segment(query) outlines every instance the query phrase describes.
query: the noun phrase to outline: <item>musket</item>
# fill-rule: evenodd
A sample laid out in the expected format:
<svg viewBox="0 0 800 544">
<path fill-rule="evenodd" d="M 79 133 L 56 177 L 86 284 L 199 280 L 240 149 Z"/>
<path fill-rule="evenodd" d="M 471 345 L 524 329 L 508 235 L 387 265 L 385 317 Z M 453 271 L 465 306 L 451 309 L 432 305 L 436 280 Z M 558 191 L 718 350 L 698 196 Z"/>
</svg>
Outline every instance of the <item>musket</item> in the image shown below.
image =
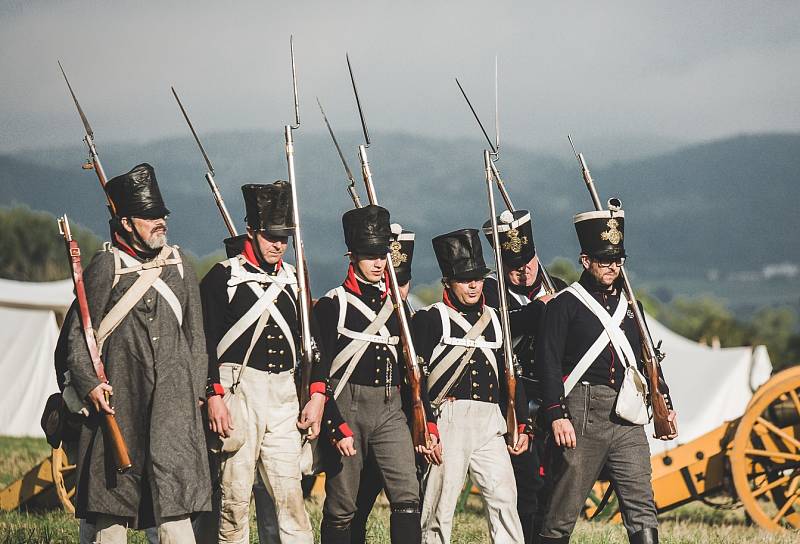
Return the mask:
<svg viewBox="0 0 800 544">
<path fill-rule="evenodd" d="M 508 303 L 506 296 L 499 296 L 499 307 L 503 344 L 503 351 L 506 370 L 505 374 L 507 390 L 506 423 L 507 428 L 506 439 L 507 444 L 513 448 L 516 446 L 519 436 L 517 423 L 515 403 L 516 393 L 516 373 L 515 356 L 512 345 Z M 497 225 L 497 215 L 493 190 L 493 177 L 491 156 L 488 150 L 484 150 L 485 176 L 488 194 L 488 199 L 492 228 L 492 234 L 495 263 L 497 271 L 503 270 L 503 260 Z M 505 280 L 504 274 L 498 273 L 497 277 L 499 293 L 506 293 Z"/>
<path fill-rule="evenodd" d="M 70 261 L 73 282 L 86 344 L 97 378 L 103 383 L 108 384 L 109 382 L 105 374 L 104 365 L 99 352 L 92 323 L 84 285 L 80 249 L 76 240 L 72 237 L 68 219 L 66 214 L 57 219 L 60 233 L 64 239 L 68 257 Z M 125 473 L 132 465 L 126 444 L 114 415 L 101 411 L 102 420 L 105 431 L 105 439 L 111 450 L 118 473 Z M 106 392 L 106 402 L 109 402 L 109 397 Z"/>
<path fill-rule="evenodd" d="M 669 411 L 664 394 L 659 389 L 659 371 L 660 363 L 664 356 L 654 343 L 636 299 L 635 294 L 624 266 L 620 265 L 620 275 L 629 306 L 634 316 L 640 335 L 642 346 L 642 352 L 648 376 L 650 400 L 653 410 L 654 438 L 664 439 L 676 433 L 676 426 L 668 419 Z M 576 150 L 570 134 L 568 138 L 574 153 L 581 167 L 582 176 L 596 211 L 604 210 L 583 154 Z M 620 208 L 621 204 L 618 199 L 609 199 L 609 209 Z"/>
<path fill-rule="evenodd" d="M 412 413 L 412 439 L 415 447 L 420 445 L 430 449 L 432 444 L 431 439 L 427 426 L 427 421 L 422 399 L 422 376 L 412 338 L 411 331 L 397 280 L 390 253 L 387 251 L 387 270 L 389 278 L 389 285 L 395 312 L 399 325 L 401 342 L 403 350 L 406 373 L 411 391 Z M 366 150 L 371 143 L 349 57 L 348 54 L 347 62 L 356 101 L 360 115 L 365 142 L 358 147 L 362 170 L 362 174 L 370 204 L 378 206 L 378 202 Z"/>
<path fill-rule="evenodd" d="M 495 121 L 495 142 L 492 141 L 459 80 L 456 77 L 456 82 L 464 98 L 489 145 L 491 150 L 490 155 L 493 159 L 491 162 L 491 168 L 492 176 L 498 188 L 508 210 L 513 212 L 516 210 L 495 163 L 499 158 L 499 128 L 497 98 L 497 93 L 495 96 L 495 108 L 496 112 Z M 544 265 L 541 259 L 539 259 L 539 266 L 541 270 L 546 291 L 550 294 L 554 294 L 557 290 L 551 276 Z M 496 78 L 495 89 L 497 89 L 497 80 Z M 497 77 L 497 70 L 495 74 Z"/>
<path fill-rule="evenodd" d="M 214 179 L 214 168 L 202 144 L 182 102 L 173 86 L 171 88 L 172 92 L 196 142 L 199 149 L 207 166 L 207 170 L 205 178 L 212 192 L 215 201 L 231 237 L 239 236 L 237 230 L 228 211 L 220 191 Z"/>
<path fill-rule="evenodd" d="M 113 202 L 106 192 L 105 187 L 107 183 L 107 178 L 99 158 L 95 144 L 93 131 L 85 114 L 81 107 L 64 70 L 59 59 L 58 64 L 79 114 L 85 130 L 85 134 L 84 141 L 87 146 L 89 154 L 87 161 L 83 166 L 84 169 L 93 169 L 97 176 L 102 189 L 107 198 L 109 211 L 112 217 L 115 215 L 115 207 Z"/>
<path fill-rule="evenodd" d="M 347 191 L 356 208 L 361 208 L 362 204 L 356 188 L 355 179 L 332 129 L 319 98 L 317 96 L 317 101 L 323 118 L 334 145 L 345 170 L 348 181 Z"/>
<path fill-rule="evenodd" d="M 294 234 L 293 239 L 296 261 L 296 270 L 298 293 L 298 309 L 301 339 L 300 346 L 300 358 L 301 376 L 299 396 L 301 411 L 308 401 L 311 373 L 315 355 L 311 334 L 311 311 L 312 303 L 309 284 L 308 268 L 304 250 L 298 201 L 294 160 L 294 152 L 293 131 L 300 127 L 299 104 L 293 41 L 293 36 L 290 36 L 290 50 L 294 105 L 294 124 L 285 124 L 285 147 L 288 171 L 288 180 L 290 184 L 292 193 L 292 211 L 294 226 Z"/>
</svg>

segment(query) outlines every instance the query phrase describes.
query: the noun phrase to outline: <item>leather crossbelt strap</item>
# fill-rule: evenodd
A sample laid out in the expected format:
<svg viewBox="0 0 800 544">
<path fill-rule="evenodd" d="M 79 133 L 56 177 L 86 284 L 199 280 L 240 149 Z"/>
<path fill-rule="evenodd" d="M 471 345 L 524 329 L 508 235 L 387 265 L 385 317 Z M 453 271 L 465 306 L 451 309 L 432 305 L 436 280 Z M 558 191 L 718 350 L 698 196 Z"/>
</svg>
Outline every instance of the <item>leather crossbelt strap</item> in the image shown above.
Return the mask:
<svg viewBox="0 0 800 544">
<path fill-rule="evenodd" d="M 614 348 L 619 358 L 626 366 L 631 365 L 630 361 L 637 361 L 632 348 L 620 326 L 626 314 L 628 302 L 625 294 L 621 293 L 619 303 L 612 316 L 576 281 L 566 289 L 582 303 L 596 316 L 603 326 L 604 330 L 578 362 L 564 383 L 565 397 L 569 394 L 589 367 L 610 342 Z"/>
<path fill-rule="evenodd" d="M 140 271 L 139 276 L 101 321 L 96 333 L 98 351 L 102 353 L 103 344 L 130 311 L 143 297 L 149 288 L 155 284 L 159 277 L 163 267 L 150 267 Z M 170 253 L 171 249 L 166 245 L 155 260 L 163 260 Z M 120 251 L 114 248 L 115 253 Z"/>
<path fill-rule="evenodd" d="M 330 375 L 332 376 L 347 362 L 347 367 L 334 392 L 334 400 L 340 394 L 358 363 L 368 347 L 371 341 L 364 339 L 353 338 L 351 342 L 341 351 L 336 356 L 331 365 Z M 374 319 L 365 330 L 360 333 L 366 338 L 371 337 L 383 328 L 394 310 L 392 302 L 387 298 L 386 302 Z M 339 304 L 346 304 L 347 299 L 340 297 Z M 385 337 L 379 337 L 385 340 Z"/>
<path fill-rule="evenodd" d="M 439 404 L 449 393 L 453 386 L 463 373 L 477 346 L 473 344 L 456 345 L 443 357 L 437 362 L 428 377 L 429 389 L 442 378 L 443 374 L 452 367 L 456 360 L 461 357 L 458 367 L 434 400 L 434 404 Z M 491 321 L 492 314 L 488 310 L 483 312 L 479 319 L 476 322 L 466 333 L 462 340 L 473 341 L 481 335 Z"/>
</svg>

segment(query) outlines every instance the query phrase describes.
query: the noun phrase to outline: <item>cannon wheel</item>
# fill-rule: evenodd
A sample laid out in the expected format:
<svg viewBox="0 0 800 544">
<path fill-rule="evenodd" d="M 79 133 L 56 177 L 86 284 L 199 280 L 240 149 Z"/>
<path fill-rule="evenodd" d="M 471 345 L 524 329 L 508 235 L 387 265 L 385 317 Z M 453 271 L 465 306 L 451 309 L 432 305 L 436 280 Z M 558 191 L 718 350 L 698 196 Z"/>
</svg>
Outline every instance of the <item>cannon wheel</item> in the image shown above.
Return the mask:
<svg viewBox="0 0 800 544">
<path fill-rule="evenodd" d="M 754 393 L 749 402 L 745 412 L 759 399 L 762 394 L 781 382 L 786 379 L 800 376 L 800 365 L 796 365 L 785 369 L 770 377 L 770 379 L 757 389 Z"/>
<path fill-rule="evenodd" d="M 75 479 L 76 465 L 71 464 L 66 454 L 62 448 L 52 449 L 51 458 L 52 477 L 57 496 L 63 508 L 66 512 L 74 514 L 75 507 L 72 501 L 76 491 Z"/>
<path fill-rule="evenodd" d="M 763 528 L 772 531 L 778 531 L 784 528 L 800 528 L 800 372 L 791 372 L 784 375 L 783 379 L 770 381 L 770 385 L 761 389 L 739 422 L 729 455 L 734 486 L 739 497 L 751 518 Z"/>
</svg>

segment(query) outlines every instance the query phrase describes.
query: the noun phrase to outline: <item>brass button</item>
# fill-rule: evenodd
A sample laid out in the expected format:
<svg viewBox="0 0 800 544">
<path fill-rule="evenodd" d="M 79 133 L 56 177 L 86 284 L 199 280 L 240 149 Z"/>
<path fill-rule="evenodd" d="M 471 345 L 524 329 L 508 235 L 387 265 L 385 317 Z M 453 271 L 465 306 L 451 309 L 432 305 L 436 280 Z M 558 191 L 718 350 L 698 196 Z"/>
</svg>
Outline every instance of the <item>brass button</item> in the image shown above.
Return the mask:
<svg viewBox="0 0 800 544">
<path fill-rule="evenodd" d="M 381 381 L 377 379 L 373 382 L 376 384 L 379 384 L 380 382 Z"/>
<path fill-rule="evenodd" d="M 477 371 L 476 370 L 472 370 L 472 375 L 477 375 Z"/>
<path fill-rule="evenodd" d="M 280 350 L 279 354 L 280 353 L 282 356 L 284 354 L 284 350 Z"/>
<path fill-rule="evenodd" d="M 477 399 L 480 397 L 476 394 L 473 394 L 473 399 Z"/>
<path fill-rule="evenodd" d="M 279 336 L 278 334 L 278 339 L 283 339 L 283 335 L 281 333 Z"/>
</svg>

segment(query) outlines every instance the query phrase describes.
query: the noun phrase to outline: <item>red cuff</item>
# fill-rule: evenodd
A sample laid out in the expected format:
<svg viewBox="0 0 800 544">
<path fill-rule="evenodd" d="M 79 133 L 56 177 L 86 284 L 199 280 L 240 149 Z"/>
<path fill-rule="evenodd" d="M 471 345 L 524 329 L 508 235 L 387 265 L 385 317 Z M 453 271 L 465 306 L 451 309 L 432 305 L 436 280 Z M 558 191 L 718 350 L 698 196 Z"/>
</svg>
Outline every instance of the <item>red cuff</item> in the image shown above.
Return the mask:
<svg viewBox="0 0 800 544">
<path fill-rule="evenodd" d="M 209 398 L 213 396 L 224 396 L 225 390 L 223 386 L 219 383 L 214 383 L 208 385 L 206 389 L 206 398 Z"/>
<path fill-rule="evenodd" d="M 310 384 L 309 391 L 310 395 L 318 393 L 325 395 L 326 393 L 326 386 L 325 382 L 315 382 Z"/>
<path fill-rule="evenodd" d="M 341 424 L 338 428 L 340 432 L 345 438 L 348 437 L 352 437 L 353 433 L 346 422 Z"/>
<path fill-rule="evenodd" d="M 431 422 L 427 422 L 427 429 L 429 434 L 437 437 L 437 439 L 440 437 L 438 429 L 436 423 Z"/>
<path fill-rule="evenodd" d="M 520 434 L 524 434 L 526 429 L 526 425 L 524 424 L 518 424 L 518 433 Z"/>
</svg>

